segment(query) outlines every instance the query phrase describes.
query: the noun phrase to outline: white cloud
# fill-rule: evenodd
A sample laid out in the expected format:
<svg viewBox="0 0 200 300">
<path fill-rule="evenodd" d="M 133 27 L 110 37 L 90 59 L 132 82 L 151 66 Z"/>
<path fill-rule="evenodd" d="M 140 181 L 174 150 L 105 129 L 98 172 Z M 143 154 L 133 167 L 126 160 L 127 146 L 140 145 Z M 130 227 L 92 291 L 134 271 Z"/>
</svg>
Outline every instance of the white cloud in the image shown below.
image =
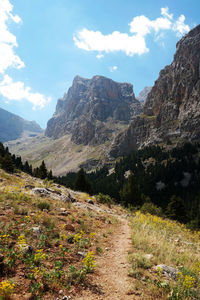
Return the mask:
<svg viewBox="0 0 200 300">
<path fill-rule="evenodd" d="M 31 92 L 31 88 L 29 87 L 25 87 L 23 82 L 19 81 L 15 82 L 13 82 L 12 78 L 7 75 L 5 75 L 3 81 L 0 82 L 0 94 L 4 97 L 9 100 L 13 100 L 20 101 L 24 99 L 28 101 L 33 104 L 33 109 L 37 109 L 35 108 L 38 107 L 42 108 L 52 99 L 48 98 L 46 99 L 43 95 L 39 93 L 35 93 Z"/>
<path fill-rule="evenodd" d="M 162 14 L 165 18 L 166 17 L 170 19 L 173 19 L 173 14 L 169 14 L 169 8 L 167 7 L 163 8 L 161 8 L 161 16 Z"/>
<path fill-rule="evenodd" d="M 163 31 L 169 30 L 178 34 L 176 35 L 182 35 L 190 30 L 189 26 L 184 23 L 185 19 L 184 15 L 181 15 L 177 20 L 173 21 L 173 14 L 170 14 L 168 7 L 163 7 L 165 8 L 161 8 L 161 17 L 151 20 L 143 15 L 134 17 L 132 21 L 129 23 L 130 29 L 131 34 L 123 33 L 116 31 L 112 32 L 111 34 L 105 35 L 99 31 L 95 31 L 89 30 L 85 28 L 78 32 L 78 34 L 73 37 L 76 46 L 81 49 L 88 51 L 96 51 L 110 53 L 108 52 L 120 51 L 125 52 L 127 56 L 140 55 L 148 52 L 149 50 L 146 44 L 146 36 L 153 33 L 155 37 L 159 36 L 159 39 L 165 35 L 162 35 Z M 100 58 L 100 53 L 96 58 Z M 159 40 L 155 38 L 154 41 Z"/>
<path fill-rule="evenodd" d="M 74 35 L 74 41 L 77 47 L 83 49 L 87 51 L 98 51 L 100 52 L 105 51 L 106 53 L 116 51 L 124 51 L 127 55 L 132 56 L 135 54 L 142 54 L 148 51 L 145 42 L 144 38 L 139 35 L 128 36 L 130 35 L 116 31 L 111 34 L 107 35 L 103 35 L 100 31 L 91 31 L 86 29 L 86 28 L 79 32 L 77 37 Z"/>
<path fill-rule="evenodd" d="M 6 24 L 9 19 L 11 19 L 16 23 L 20 23 L 21 21 L 20 17 L 16 15 L 15 17 L 12 13 L 11 14 L 13 7 L 9 1 L 10 0 L 0 0 L 0 74 L 4 74 L 6 70 L 10 67 L 13 67 L 19 69 L 25 66 L 24 63 L 16 53 L 15 54 L 14 48 L 18 46 L 16 39 L 16 38 L 8 29 L 7 24 Z"/>
<path fill-rule="evenodd" d="M 103 54 L 99 54 L 95 56 L 98 58 L 96 59 L 100 59 L 104 57 L 104 55 Z"/>
<path fill-rule="evenodd" d="M 187 33 L 190 29 L 190 27 L 186 24 L 184 23 L 185 19 L 185 16 L 183 15 L 181 15 L 175 23 L 174 22 L 173 29 L 176 33 L 177 31 L 177 36 L 181 37 L 183 34 Z"/>
<path fill-rule="evenodd" d="M 117 70 L 119 68 L 117 66 L 113 66 L 109 68 L 110 72 L 113 72 Z"/>
<path fill-rule="evenodd" d="M 45 104 L 49 102 L 50 98 L 46 99 L 42 94 L 38 93 L 32 93 L 30 87 L 25 87 L 23 82 L 19 81 L 17 82 L 13 82 L 12 78 L 7 75 L 6 72 L 9 68 L 13 68 L 20 69 L 26 66 L 21 59 L 15 52 L 15 50 L 18 46 L 16 36 L 11 33 L 7 25 L 8 21 L 12 21 L 16 23 L 20 23 L 22 21 L 20 17 L 12 14 L 13 7 L 9 0 L 0 0 L 0 73 L 4 78 L 0 83 L 0 92 L 7 100 L 14 100 L 18 101 L 24 99 L 32 103 L 33 105 L 33 109 L 36 109 L 37 106 L 41 108 L 45 106 Z"/>
</svg>

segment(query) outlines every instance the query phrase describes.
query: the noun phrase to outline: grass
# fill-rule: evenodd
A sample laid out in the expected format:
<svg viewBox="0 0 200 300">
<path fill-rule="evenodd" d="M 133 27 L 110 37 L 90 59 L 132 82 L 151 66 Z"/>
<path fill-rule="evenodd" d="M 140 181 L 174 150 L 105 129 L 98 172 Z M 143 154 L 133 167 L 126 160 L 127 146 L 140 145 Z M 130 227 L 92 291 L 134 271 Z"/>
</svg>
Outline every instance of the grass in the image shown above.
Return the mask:
<svg viewBox="0 0 200 300">
<path fill-rule="evenodd" d="M 133 253 L 129 255 L 129 260 L 131 264 L 129 275 L 135 278 L 135 286 L 140 286 L 140 290 L 143 291 L 145 286 L 144 299 L 153 299 L 159 297 L 162 299 L 192 299 L 200 297 L 200 282 L 199 278 L 200 264 L 199 252 L 200 244 L 200 232 L 192 232 L 179 223 L 148 214 L 142 214 L 141 212 L 137 212 L 134 217 L 130 217 L 130 223 L 132 234 Z M 178 270 L 180 278 L 176 280 L 166 279 L 162 274 L 162 272 L 155 272 L 154 266 L 164 264 L 175 268 Z"/>
<path fill-rule="evenodd" d="M 3 273 L 1 273 L 0 299 L 5 299 L 9 297 L 14 293 L 20 296 L 24 293 L 30 293 L 38 299 L 49 299 L 56 298 L 61 288 L 68 296 L 74 289 L 73 285 L 79 290 L 83 289 L 88 273 L 95 272 L 95 257 L 101 253 L 106 246 L 107 240 L 103 234 L 111 235 L 116 225 L 114 218 L 105 213 L 100 213 L 79 208 L 69 203 L 64 203 L 58 200 L 43 197 L 41 199 L 30 191 L 24 187 L 29 184 L 36 186 L 46 187 L 47 183 L 23 173 L 12 175 L 6 173 L 0 169 L 0 176 L 3 180 L 0 184 L 0 253 L 3 257 Z M 86 203 L 90 196 L 83 193 L 74 193 L 74 197 L 80 202 Z M 59 214 L 61 208 L 69 212 L 67 216 Z M 61 193 L 68 195 L 68 190 L 64 188 L 60 188 Z M 58 190 L 57 185 L 51 183 L 51 189 Z M 84 258 L 77 254 L 79 251 L 85 253 Z"/>
</svg>

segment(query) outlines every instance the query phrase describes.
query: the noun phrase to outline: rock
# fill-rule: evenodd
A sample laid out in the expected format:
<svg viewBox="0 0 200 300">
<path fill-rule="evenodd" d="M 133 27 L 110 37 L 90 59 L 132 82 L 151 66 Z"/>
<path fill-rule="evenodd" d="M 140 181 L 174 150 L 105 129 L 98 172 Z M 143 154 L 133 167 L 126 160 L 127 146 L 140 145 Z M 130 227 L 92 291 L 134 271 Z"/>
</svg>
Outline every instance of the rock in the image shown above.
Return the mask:
<svg viewBox="0 0 200 300">
<path fill-rule="evenodd" d="M 77 202 L 77 201 L 69 192 L 68 197 L 69 201 L 73 203 Z"/>
<path fill-rule="evenodd" d="M 170 141 L 183 141 L 198 142 L 200 138 L 200 103 L 199 99 L 200 89 L 200 73 L 199 69 L 200 53 L 200 24 L 187 34 L 177 43 L 175 56 L 173 62 L 161 71 L 158 78 L 148 95 L 143 110 L 143 114 L 134 118 L 127 129 L 123 132 L 117 135 L 113 143 L 109 153 L 111 157 L 118 157 L 128 154 L 132 151 L 145 146 Z"/>
<path fill-rule="evenodd" d="M 61 290 L 57 293 L 59 293 L 59 295 L 63 294 L 63 292 L 65 291 Z"/>
<path fill-rule="evenodd" d="M 24 255 L 31 254 L 33 253 L 33 248 L 29 245 L 23 245 L 23 247 L 21 247 L 21 250 Z"/>
<path fill-rule="evenodd" d="M 161 265 L 157 265 L 155 268 L 156 271 L 162 271 L 162 274 L 165 275 L 165 276 L 173 279 L 176 280 L 179 270 L 175 268 L 162 264 Z"/>
<path fill-rule="evenodd" d="M 148 260 L 149 260 L 154 257 L 153 256 L 152 254 L 151 254 L 145 254 L 144 257 L 145 258 Z"/>
<path fill-rule="evenodd" d="M 94 205 L 94 202 L 90 199 L 89 198 L 86 202 L 89 204 Z"/>
<path fill-rule="evenodd" d="M 46 196 L 50 195 L 50 193 L 47 189 L 43 188 L 33 188 L 32 191 L 33 193 L 41 196 Z"/>
<path fill-rule="evenodd" d="M 35 188 L 35 186 L 31 185 L 25 185 L 25 189 L 31 189 L 31 190 Z"/>
<path fill-rule="evenodd" d="M 85 252 L 83 252 L 79 251 L 77 254 L 82 257 L 85 257 Z"/>
<path fill-rule="evenodd" d="M 55 113 L 52 118 L 48 121 L 45 135 L 49 137 L 58 138 L 70 133 L 72 135 L 71 139 L 75 144 L 94 145 L 105 143 L 113 134 L 117 130 L 116 127 L 111 129 L 111 125 L 107 126 L 104 124 L 109 120 L 113 120 L 113 122 L 125 122 L 127 125 L 133 116 L 141 112 L 141 106 L 134 96 L 132 84 L 126 83 L 119 83 L 102 76 L 95 76 L 91 79 L 87 79 L 76 76 L 73 81 L 72 87 L 68 91 L 63 98 L 58 100 Z"/>
<path fill-rule="evenodd" d="M 42 234 L 42 230 L 40 226 L 36 226 L 38 227 L 34 227 L 32 228 L 33 234 L 34 234 L 38 236 L 38 235 Z"/>
<path fill-rule="evenodd" d="M 57 214 L 60 216 L 67 216 L 71 213 L 67 211 L 66 211 L 62 211 Z"/>
</svg>

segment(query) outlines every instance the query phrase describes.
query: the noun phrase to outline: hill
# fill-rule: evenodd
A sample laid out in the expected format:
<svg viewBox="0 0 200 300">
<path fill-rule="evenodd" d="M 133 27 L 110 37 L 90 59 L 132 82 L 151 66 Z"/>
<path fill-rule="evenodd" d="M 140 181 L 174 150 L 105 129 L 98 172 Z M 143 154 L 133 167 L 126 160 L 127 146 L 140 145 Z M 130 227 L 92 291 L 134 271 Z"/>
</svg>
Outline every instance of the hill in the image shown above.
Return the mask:
<svg viewBox="0 0 200 300">
<path fill-rule="evenodd" d="M 184 226 L 172 221 L 155 216 L 128 212 L 113 203 L 103 204 L 99 202 L 99 198 L 65 188 L 52 182 L 35 178 L 22 172 L 14 174 L 7 173 L 0 169 L 0 210 L 1 220 L 0 227 L 1 231 L 0 240 L 0 274 L 1 278 L 0 289 L 0 295 L 2 299 L 6 299 L 10 296 L 12 300 L 23 299 L 90 299 L 101 299 L 116 300 L 120 297 L 124 299 L 176 299 L 199 299 L 199 279 L 198 275 L 200 263 L 198 250 L 199 246 L 199 232 L 193 233 Z M 133 244 L 130 243 L 132 235 Z"/>
</svg>

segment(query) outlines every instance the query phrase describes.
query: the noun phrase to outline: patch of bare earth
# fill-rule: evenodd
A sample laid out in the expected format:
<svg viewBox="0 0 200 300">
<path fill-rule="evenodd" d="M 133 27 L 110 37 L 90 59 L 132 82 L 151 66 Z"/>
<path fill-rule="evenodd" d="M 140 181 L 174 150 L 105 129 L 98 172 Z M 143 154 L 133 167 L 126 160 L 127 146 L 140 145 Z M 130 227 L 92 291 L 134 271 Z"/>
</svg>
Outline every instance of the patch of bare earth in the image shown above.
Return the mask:
<svg viewBox="0 0 200 300">
<path fill-rule="evenodd" d="M 104 254 L 97 259 L 97 266 L 94 275 L 90 279 L 90 283 L 85 291 L 82 291 L 81 295 L 77 298 L 80 300 L 92 300 L 96 299 L 101 300 L 126 300 L 133 299 L 133 295 L 128 295 L 129 286 L 129 282 L 128 271 L 129 265 L 127 261 L 128 252 L 131 250 L 131 242 L 130 231 L 127 219 L 120 219 L 119 225 L 117 230 L 113 235 L 111 242 L 108 249 L 106 249 Z"/>
</svg>

